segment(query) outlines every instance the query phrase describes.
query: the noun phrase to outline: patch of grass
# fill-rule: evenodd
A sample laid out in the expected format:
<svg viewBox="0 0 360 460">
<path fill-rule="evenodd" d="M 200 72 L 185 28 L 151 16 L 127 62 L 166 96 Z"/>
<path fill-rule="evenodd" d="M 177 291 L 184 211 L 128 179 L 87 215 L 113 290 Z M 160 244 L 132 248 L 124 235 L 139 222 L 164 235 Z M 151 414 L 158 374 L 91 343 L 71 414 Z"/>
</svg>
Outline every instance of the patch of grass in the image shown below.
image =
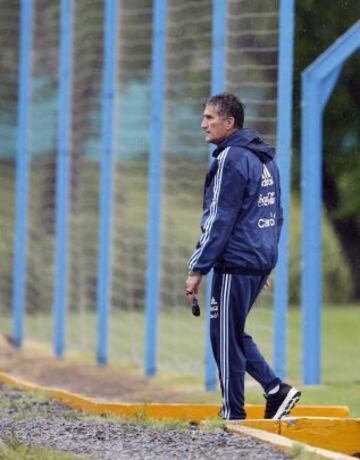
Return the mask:
<svg viewBox="0 0 360 460">
<path fill-rule="evenodd" d="M 324 457 L 320 455 L 315 452 L 312 452 L 306 451 L 305 447 L 301 444 L 295 442 L 290 452 L 291 457 L 292 459 L 301 460 L 319 460 L 323 458 Z"/>
<path fill-rule="evenodd" d="M 180 420 L 168 419 L 156 420 L 149 418 L 144 418 L 140 417 L 140 418 L 134 417 L 136 418 L 131 419 L 136 425 L 140 425 L 141 427 L 151 429 L 157 431 L 181 430 L 185 431 L 190 429 L 191 424 L 190 426 L 189 422 L 184 421 Z"/>
<path fill-rule="evenodd" d="M 321 404 L 348 405 L 353 417 L 360 417 L 360 382 L 357 363 L 360 355 L 360 342 L 356 339 L 358 335 L 358 321 L 355 319 L 360 317 L 360 305 L 330 305 L 323 308 L 322 323 L 322 365 L 321 386 L 303 387 L 302 404 Z M 301 381 L 300 367 L 301 361 L 301 344 L 300 340 L 301 322 L 301 311 L 297 309 L 290 311 L 290 331 L 299 330 L 297 337 L 289 337 L 289 345 L 298 352 L 289 355 L 289 376 L 293 370 L 294 380 Z M 298 373 L 295 370 L 295 360 L 297 364 Z M 293 344 L 296 339 L 297 345 Z"/>
<path fill-rule="evenodd" d="M 39 403 L 46 403 L 51 400 L 43 393 L 39 392 L 27 391 L 25 394 L 20 387 L 13 387 L 15 391 L 12 398 L 2 401 L 1 407 L 17 407 L 21 406 L 22 410 L 31 410 L 34 404 Z M 23 397 L 24 393 L 27 397 Z M 19 396 L 19 400 L 18 398 L 17 394 Z"/>
<path fill-rule="evenodd" d="M 29 447 L 22 444 L 16 436 L 11 436 L 3 441 L 3 444 L 0 444 L 0 460 L 80 460 L 85 458 L 76 455 L 64 452 L 56 451 L 51 450 L 39 447 Z"/>
<path fill-rule="evenodd" d="M 83 421 L 101 423 L 106 423 L 110 422 L 119 424 L 132 425 L 132 424 L 140 426 L 144 428 L 151 429 L 157 431 L 182 430 L 189 430 L 191 425 L 187 421 L 172 419 L 168 419 L 156 420 L 151 418 L 147 416 L 146 411 L 146 405 L 144 405 L 144 410 L 139 412 L 132 417 L 119 417 L 111 415 L 91 416 L 82 416 L 81 418 Z"/>
<path fill-rule="evenodd" d="M 62 414 L 62 417 L 66 420 L 72 421 L 70 420 L 76 421 L 83 420 L 84 417 L 82 413 L 74 411 L 70 411 L 69 409 L 69 411 Z"/>
<path fill-rule="evenodd" d="M 22 400 L 25 406 L 30 408 L 32 404 L 37 403 L 46 403 L 50 402 L 50 398 L 44 393 L 39 391 L 34 391 L 30 390 L 26 392 L 26 400 Z M 20 391 L 22 395 L 23 393 L 23 388 L 14 386 L 15 389 Z"/>
<path fill-rule="evenodd" d="M 225 431 L 227 426 L 227 422 L 224 420 L 220 418 L 218 419 L 207 419 L 200 424 L 200 428 L 205 430 L 209 430 L 220 429 Z"/>
<path fill-rule="evenodd" d="M 0 418 L 3 411 L 10 409 L 6 415 L 17 421 L 28 419 L 40 415 L 45 417 L 50 416 L 53 412 L 53 404 L 50 403 L 50 398 L 44 393 L 36 391 L 24 391 L 17 387 L 13 387 L 13 391 L 9 395 L 9 396 L 0 401 Z M 65 415 L 71 410 L 66 408 Z"/>
<path fill-rule="evenodd" d="M 300 308 L 295 307 L 289 308 L 288 323 L 288 379 L 290 383 L 294 384 L 302 390 L 301 404 L 312 405 L 348 405 L 353 417 L 360 417 L 360 381 L 357 364 L 360 353 L 360 342 L 356 339 L 358 335 L 358 323 L 355 319 L 360 316 L 360 305 L 330 305 L 324 306 L 323 313 L 322 342 L 322 384 L 318 386 L 305 386 L 301 384 L 302 375 L 301 368 L 302 361 L 301 336 L 302 320 Z M 186 378 L 184 374 L 176 376 L 159 375 L 153 382 L 178 391 L 183 388 L 196 390 L 199 395 L 198 400 L 203 403 L 220 403 L 221 399 L 220 392 L 207 393 L 201 392 L 203 385 L 203 376 Z M 264 404 L 261 386 L 255 385 L 246 386 L 246 402 L 252 404 Z M 272 317 L 264 312 L 258 317 L 258 311 L 252 320 L 261 318 L 261 324 L 271 327 L 270 321 Z M 262 351 L 264 343 L 259 339 L 259 346 Z M 265 355 L 270 358 L 267 348 L 265 346 Z M 256 329 L 253 336 L 257 342 Z M 250 383 L 254 382 L 249 378 Z"/>
</svg>

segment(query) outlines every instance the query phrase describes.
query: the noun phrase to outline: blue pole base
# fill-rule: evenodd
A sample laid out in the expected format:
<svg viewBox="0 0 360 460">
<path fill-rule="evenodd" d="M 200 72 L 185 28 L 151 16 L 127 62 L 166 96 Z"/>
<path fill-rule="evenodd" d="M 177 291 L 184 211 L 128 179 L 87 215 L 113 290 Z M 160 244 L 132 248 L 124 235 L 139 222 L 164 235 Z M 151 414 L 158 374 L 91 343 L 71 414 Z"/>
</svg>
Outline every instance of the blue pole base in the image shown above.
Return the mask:
<svg viewBox="0 0 360 460">
<path fill-rule="evenodd" d="M 151 378 L 155 376 L 156 374 L 156 368 L 152 368 L 150 369 L 146 369 L 145 374 L 145 375 L 147 378 Z"/>
<path fill-rule="evenodd" d="M 97 359 L 97 365 L 100 367 L 105 367 L 107 364 L 107 358 L 104 356 L 99 356 L 98 354 Z"/>
<path fill-rule="evenodd" d="M 21 338 L 9 337 L 9 339 L 8 341 L 12 347 L 19 351 L 20 350 L 22 349 L 22 340 Z"/>
<path fill-rule="evenodd" d="M 64 358 L 64 353 L 62 352 L 55 352 L 55 357 L 56 359 L 60 359 L 60 360 Z"/>
<path fill-rule="evenodd" d="M 207 392 L 215 392 L 217 389 L 217 380 L 215 379 L 210 379 L 212 380 L 207 380 L 205 383 L 205 388 Z"/>
</svg>

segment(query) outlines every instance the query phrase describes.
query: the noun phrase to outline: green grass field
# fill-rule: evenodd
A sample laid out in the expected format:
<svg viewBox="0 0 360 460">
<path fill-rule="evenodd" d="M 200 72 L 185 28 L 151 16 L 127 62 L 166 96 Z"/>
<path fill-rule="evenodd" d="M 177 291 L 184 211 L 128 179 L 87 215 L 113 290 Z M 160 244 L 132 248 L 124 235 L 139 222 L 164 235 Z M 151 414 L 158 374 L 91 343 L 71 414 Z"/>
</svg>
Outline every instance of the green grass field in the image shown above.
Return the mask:
<svg viewBox="0 0 360 460">
<path fill-rule="evenodd" d="M 333 404 L 348 405 L 353 416 L 360 416 L 360 379 L 359 370 L 360 342 L 357 335 L 360 316 L 360 305 L 339 305 L 325 307 L 323 312 L 322 385 L 304 388 L 301 384 L 301 311 L 297 308 L 291 308 L 289 312 L 288 347 L 288 380 L 303 389 L 302 404 Z M 204 314 L 200 319 L 192 317 L 187 308 L 164 311 L 160 316 L 158 353 L 160 371 L 154 383 L 188 391 L 194 391 L 202 402 L 220 402 L 220 393 L 203 393 L 204 331 Z M 112 312 L 110 323 L 109 361 L 123 366 L 131 371 L 139 372 L 143 362 L 144 333 L 144 316 L 139 312 Z M 80 351 L 87 359 L 95 360 L 96 334 L 96 318 L 94 313 L 86 312 L 80 314 L 69 314 L 67 340 L 69 348 Z M 260 307 L 249 319 L 249 328 L 266 356 L 271 359 L 272 349 L 271 339 L 272 315 L 267 308 Z M 50 317 L 29 315 L 26 320 L 27 336 L 49 343 L 52 339 L 52 321 Z M 248 385 L 246 396 L 248 403 L 263 403 L 261 389 L 253 385 Z M 0 332 L 9 332 L 11 327 L 9 319 L 2 318 Z"/>
<path fill-rule="evenodd" d="M 360 358 L 360 342 L 358 338 L 358 334 L 360 315 L 360 305 L 337 305 L 325 307 L 323 312 L 322 363 L 322 384 L 317 386 L 305 386 L 301 384 L 301 370 L 302 366 L 301 347 L 301 311 L 297 308 L 291 308 L 289 312 L 288 351 L 288 380 L 302 390 L 301 404 L 340 405 L 348 405 L 351 411 L 351 416 L 360 417 L 360 376 L 359 372 Z M 264 403 L 261 387 L 249 385 L 246 390 L 246 402 L 251 403 Z M 220 393 L 207 393 L 201 398 L 202 402 L 220 402 Z M 270 320 L 271 315 L 262 314 L 261 321 Z M 161 383 L 176 383 L 176 379 L 171 380 L 164 378 Z M 180 378 L 179 382 L 186 384 L 186 380 Z M 253 316 L 259 320 L 258 315 Z M 256 329 L 254 335 L 256 340 Z"/>
<path fill-rule="evenodd" d="M 342 404 L 350 406 L 352 416 L 360 417 L 360 342 L 358 338 L 360 319 L 360 305 L 337 305 L 325 307 L 323 313 L 322 360 L 322 385 L 311 387 L 301 386 L 303 391 L 301 402 L 305 404 Z M 296 383 L 301 381 L 301 320 L 300 310 L 291 309 L 289 316 L 289 350 L 288 354 L 289 364 L 289 374 L 290 380 Z M 247 394 L 249 402 L 257 402 L 261 401 L 255 391 L 251 390 Z"/>
</svg>

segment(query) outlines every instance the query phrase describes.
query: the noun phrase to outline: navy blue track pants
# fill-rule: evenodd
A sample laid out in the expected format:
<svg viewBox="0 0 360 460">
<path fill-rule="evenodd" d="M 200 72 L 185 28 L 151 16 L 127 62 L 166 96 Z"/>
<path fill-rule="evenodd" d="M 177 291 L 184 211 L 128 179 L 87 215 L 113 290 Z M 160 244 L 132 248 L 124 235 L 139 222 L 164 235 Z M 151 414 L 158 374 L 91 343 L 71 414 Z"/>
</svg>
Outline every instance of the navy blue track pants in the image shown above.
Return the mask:
<svg viewBox="0 0 360 460">
<path fill-rule="evenodd" d="M 210 332 L 212 348 L 218 369 L 223 400 L 222 411 L 222 416 L 227 419 L 243 419 L 247 416 L 244 407 L 244 384 L 245 372 L 249 373 L 254 379 L 260 383 L 266 392 L 280 382 L 259 351 L 251 336 L 245 333 L 245 324 L 247 316 L 266 280 L 267 276 L 261 275 L 252 275 L 221 273 L 214 272 L 212 287 L 212 296 L 210 310 Z"/>
</svg>

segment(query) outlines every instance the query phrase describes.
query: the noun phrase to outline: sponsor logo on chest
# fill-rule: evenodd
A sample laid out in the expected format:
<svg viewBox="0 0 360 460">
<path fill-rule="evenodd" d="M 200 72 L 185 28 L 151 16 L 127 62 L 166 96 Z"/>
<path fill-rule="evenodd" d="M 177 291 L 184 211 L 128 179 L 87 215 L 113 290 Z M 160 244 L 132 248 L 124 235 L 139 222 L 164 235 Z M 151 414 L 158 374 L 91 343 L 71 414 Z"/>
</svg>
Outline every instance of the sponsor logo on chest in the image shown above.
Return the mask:
<svg viewBox="0 0 360 460">
<path fill-rule="evenodd" d="M 275 192 L 269 192 L 265 195 L 260 194 L 258 201 L 258 207 L 273 205 L 275 204 Z"/>
<path fill-rule="evenodd" d="M 258 221 L 258 226 L 260 229 L 267 228 L 275 226 L 276 222 L 276 214 L 271 212 L 268 218 L 260 218 Z"/>
</svg>

